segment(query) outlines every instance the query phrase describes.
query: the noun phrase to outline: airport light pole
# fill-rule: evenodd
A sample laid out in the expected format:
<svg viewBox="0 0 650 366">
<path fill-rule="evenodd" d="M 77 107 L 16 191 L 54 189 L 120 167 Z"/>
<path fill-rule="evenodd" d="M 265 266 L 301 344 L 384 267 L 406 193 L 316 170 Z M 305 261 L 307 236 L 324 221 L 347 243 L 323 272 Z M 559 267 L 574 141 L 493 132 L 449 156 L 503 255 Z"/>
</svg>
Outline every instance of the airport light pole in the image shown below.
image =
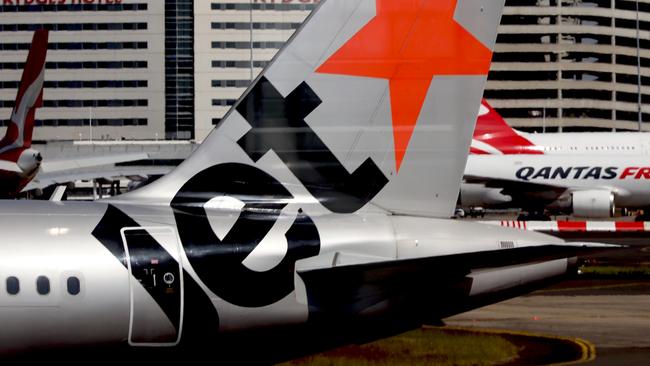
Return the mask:
<svg viewBox="0 0 650 366">
<path fill-rule="evenodd" d="M 249 23 L 250 41 L 250 80 L 252 83 L 254 76 L 254 62 L 253 41 L 253 0 L 250 0 L 250 8 L 249 17 L 250 25 Z"/>
<path fill-rule="evenodd" d="M 93 122 L 92 107 L 93 106 L 89 107 L 89 128 L 90 132 L 89 137 L 89 141 L 92 142 L 93 138 Z"/>
</svg>

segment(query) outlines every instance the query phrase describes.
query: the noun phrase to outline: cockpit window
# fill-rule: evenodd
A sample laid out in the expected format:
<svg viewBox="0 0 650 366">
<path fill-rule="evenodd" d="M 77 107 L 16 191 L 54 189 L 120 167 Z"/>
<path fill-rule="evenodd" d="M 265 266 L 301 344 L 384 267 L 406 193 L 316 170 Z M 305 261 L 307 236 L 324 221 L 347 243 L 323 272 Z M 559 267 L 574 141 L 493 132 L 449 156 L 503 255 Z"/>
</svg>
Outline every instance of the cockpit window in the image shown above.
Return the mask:
<svg viewBox="0 0 650 366">
<path fill-rule="evenodd" d="M 18 294 L 20 290 L 20 286 L 19 281 L 17 277 L 11 276 L 6 279 L 6 288 L 7 292 L 11 295 L 16 295 Z"/>
<path fill-rule="evenodd" d="M 80 280 L 76 277 L 72 276 L 67 278 L 67 290 L 70 295 L 75 295 L 79 294 L 81 289 L 80 286 Z"/>
<path fill-rule="evenodd" d="M 49 294 L 50 290 L 50 282 L 48 278 L 44 276 L 39 276 L 37 279 L 36 283 L 37 291 L 40 295 L 45 295 Z"/>
</svg>

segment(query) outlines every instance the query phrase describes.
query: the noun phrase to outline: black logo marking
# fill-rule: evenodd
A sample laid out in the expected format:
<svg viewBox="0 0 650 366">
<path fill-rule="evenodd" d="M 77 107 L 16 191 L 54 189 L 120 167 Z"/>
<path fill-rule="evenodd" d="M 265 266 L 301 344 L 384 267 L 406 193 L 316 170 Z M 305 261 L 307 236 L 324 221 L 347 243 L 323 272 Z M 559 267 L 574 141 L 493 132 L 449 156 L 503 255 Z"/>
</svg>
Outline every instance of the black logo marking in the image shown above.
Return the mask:
<svg viewBox="0 0 650 366">
<path fill-rule="evenodd" d="M 304 81 L 284 99 L 277 89 L 263 76 L 237 107 L 237 111 L 251 124 L 252 129 L 237 142 L 253 161 L 257 161 L 270 150 L 274 151 L 313 196 L 330 211 L 338 213 L 354 213 L 364 206 L 387 184 L 388 180 L 371 158 L 367 158 L 351 175 L 320 138 L 303 119 L 322 103 L 319 98 Z"/>
<path fill-rule="evenodd" d="M 260 272 L 249 270 L 242 262 L 263 240 L 276 222 L 282 210 L 293 197 L 282 184 L 266 173 L 252 166 L 234 163 L 228 163 L 211 167 L 197 174 L 181 188 L 171 203 L 179 232 L 187 256 L 192 266 L 205 285 L 224 300 L 236 305 L 248 307 L 259 307 L 272 304 L 282 299 L 294 290 L 294 273 L 296 260 L 318 255 L 320 248 L 320 239 L 318 231 L 311 218 L 299 211 L 297 218 L 285 235 L 288 243 L 287 253 L 279 264 L 271 270 Z M 237 198 L 245 204 L 237 221 L 223 240 L 219 239 L 212 229 L 203 205 L 210 200 L 222 196 Z"/>
<path fill-rule="evenodd" d="M 181 343 L 192 344 L 198 342 L 205 342 L 216 336 L 219 328 L 219 320 L 218 315 L 208 296 L 202 291 L 200 287 L 188 273 L 183 270 L 185 306 L 183 326 L 183 333 Z M 169 273 L 178 278 L 178 263 L 145 229 L 124 232 L 138 237 L 129 237 L 129 244 L 132 270 L 136 273 L 141 273 L 147 259 L 156 258 L 162 273 Z M 113 205 L 108 205 L 107 211 L 91 234 L 98 240 L 127 268 L 127 260 L 121 236 L 121 229 L 127 227 L 141 227 L 138 223 Z M 144 281 L 143 286 L 165 313 L 178 332 L 179 328 L 180 307 L 179 292 L 171 293 L 167 290 L 170 286 L 152 286 Z M 179 280 L 174 282 L 179 285 Z"/>
</svg>

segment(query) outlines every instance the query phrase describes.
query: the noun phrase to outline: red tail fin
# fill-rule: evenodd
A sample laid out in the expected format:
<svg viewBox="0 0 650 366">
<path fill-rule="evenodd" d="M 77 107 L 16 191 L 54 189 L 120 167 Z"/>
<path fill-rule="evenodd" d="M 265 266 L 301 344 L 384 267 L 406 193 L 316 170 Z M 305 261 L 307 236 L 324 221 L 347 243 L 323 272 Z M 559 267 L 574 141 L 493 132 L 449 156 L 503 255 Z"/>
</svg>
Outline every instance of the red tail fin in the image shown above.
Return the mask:
<svg viewBox="0 0 650 366">
<path fill-rule="evenodd" d="M 0 142 L 0 153 L 19 148 L 28 148 L 31 146 L 34 123 L 35 109 L 42 106 L 42 99 L 44 78 L 45 60 L 47 51 L 48 37 L 48 30 L 37 30 L 34 35 L 29 53 L 26 61 L 15 102 L 15 105 L 8 125 L 6 134 Z"/>
<path fill-rule="evenodd" d="M 489 154 L 495 151 L 504 154 L 544 154 L 532 142 L 519 134 L 505 122 L 505 120 L 483 99 L 473 137 L 474 142 L 470 153 L 477 154 Z"/>
</svg>

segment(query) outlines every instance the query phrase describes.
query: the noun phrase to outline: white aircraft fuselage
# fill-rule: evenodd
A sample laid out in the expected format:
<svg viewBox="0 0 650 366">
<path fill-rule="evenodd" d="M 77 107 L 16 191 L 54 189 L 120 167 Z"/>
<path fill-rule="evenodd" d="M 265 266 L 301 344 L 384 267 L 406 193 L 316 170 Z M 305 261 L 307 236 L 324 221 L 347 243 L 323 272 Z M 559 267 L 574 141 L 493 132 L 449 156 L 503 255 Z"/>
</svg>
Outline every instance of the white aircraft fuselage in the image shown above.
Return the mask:
<svg viewBox="0 0 650 366">
<path fill-rule="evenodd" d="M 0 224 L 5 234 L 0 250 L 0 277 L 5 286 L 0 293 L 0 354 L 43 348 L 91 344 L 174 345 L 198 331 L 202 335 L 310 323 L 315 316 L 337 316 L 342 309 L 322 301 L 323 296 L 339 292 L 324 286 L 318 275 L 332 271 L 329 286 L 339 285 L 335 270 L 352 266 L 393 263 L 430 257 L 441 257 L 483 252 L 500 251 L 562 244 L 561 240 L 541 234 L 459 221 L 388 215 L 377 210 L 348 215 L 312 216 L 314 226 L 320 234 L 310 246 L 300 246 L 293 258 L 308 257 L 295 261 L 295 272 L 270 275 L 276 266 L 290 268 L 294 263 L 281 263 L 291 254 L 291 236 L 283 237 L 281 232 L 297 218 L 278 216 L 276 227 L 266 235 L 266 240 L 245 254 L 242 276 L 275 278 L 273 282 L 257 281 L 249 283 L 241 277 L 204 277 L 210 272 L 202 272 L 203 261 L 215 266 L 241 248 L 212 246 L 198 250 L 184 246 L 177 238 L 178 230 L 170 208 L 116 205 L 98 202 L 66 203 L 1 201 L 0 206 Z M 456 302 L 470 304 L 473 297 L 492 296 L 566 274 L 572 267 L 573 259 L 560 257 L 544 262 L 522 260 L 494 269 L 470 263 L 455 269 L 468 272 L 454 281 L 470 284 L 463 292 L 442 291 L 430 279 L 423 278 L 431 287 L 419 289 L 418 298 L 431 290 L 440 303 L 429 303 L 427 316 L 448 316 L 446 306 Z M 382 293 L 383 283 L 379 280 L 372 303 L 346 303 L 346 311 L 373 316 L 390 313 L 401 297 L 393 291 Z M 216 211 L 209 215 L 211 221 L 232 221 L 232 212 Z M 253 299 L 265 285 L 265 299 Z M 402 300 L 408 301 L 408 287 L 405 283 Z M 18 290 L 13 295 L 13 282 L 18 280 Z M 413 272 L 428 273 L 414 265 Z"/>
<path fill-rule="evenodd" d="M 586 217 L 612 217 L 615 213 L 615 208 L 637 209 L 650 207 L 650 186 L 646 183 L 650 176 L 650 133 L 590 133 L 554 133 L 540 134 L 520 132 L 510 127 L 493 108 L 484 100 L 480 109 L 465 172 L 465 182 L 461 185 L 460 205 L 464 207 L 480 206 L 515 207 L 534 212 L 547 210 L 564 212 Z"/>
<path fill-rule="evenodd" d="M 564 188 L 571 192 L 590 190 L 601 190 L 611 192 L 615 195 L 616 205 L 621 207 L 636 208 L 650 207 L 650 155 L 608 156 L 605 160 L 602 156 L 576 155 L 502 155 L 498 156 L 470 155 L 466 169 L 466 174 L 470 176 L 488 176 L 497 180 L 517 181 L 524 183 L 535 183 Z"/>
<path fill-rule="evenodd" d="M 542 152 L 547 155 L 587 155 L 608 156 L 627 156 L 650 155 L 650 133 L 626 132 L 571 132 L 569 133 L 556 133 L 522 134 L 535 145 L 535 149 Z"/>
</svg>

